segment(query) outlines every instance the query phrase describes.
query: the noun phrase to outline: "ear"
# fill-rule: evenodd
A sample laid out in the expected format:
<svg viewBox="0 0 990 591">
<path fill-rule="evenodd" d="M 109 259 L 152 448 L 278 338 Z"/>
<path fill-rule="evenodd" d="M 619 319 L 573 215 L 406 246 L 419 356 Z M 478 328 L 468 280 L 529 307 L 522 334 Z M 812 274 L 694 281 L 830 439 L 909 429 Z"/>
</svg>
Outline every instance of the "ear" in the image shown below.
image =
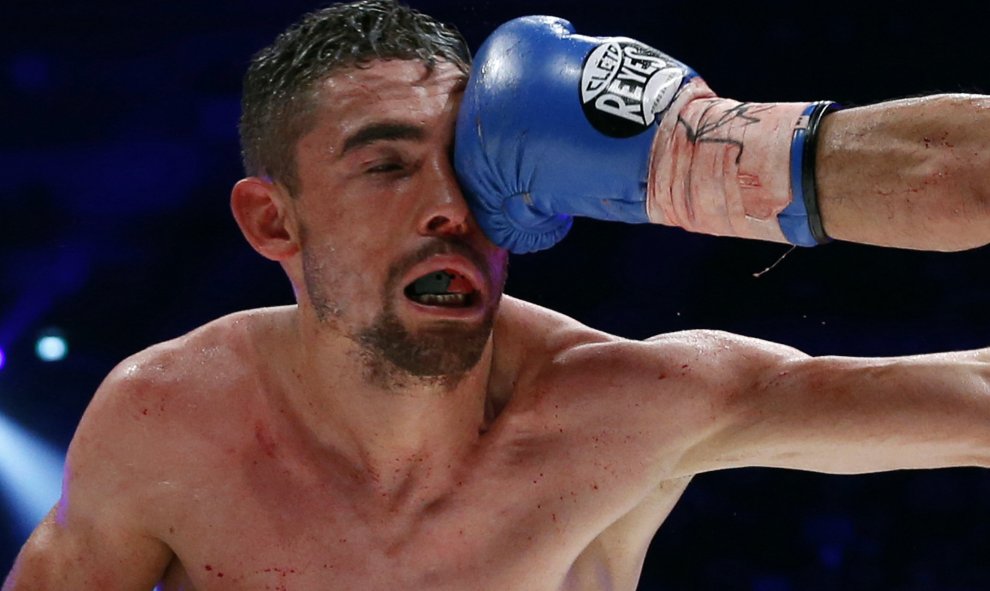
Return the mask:
<svg viewBox="0 0 990 591">
<path fill-rule="evenodd" d="M 296 234 L 290 225 L 286 202 L 287 196 L 276 184 L 259 177 L 247 177 L 236 183 L 231 194 L 231 210 L 243 234 L 252 247 L 263 256 L 274 261 L 282 261 L 289 258 L 300 250 Z"/>
</svg>

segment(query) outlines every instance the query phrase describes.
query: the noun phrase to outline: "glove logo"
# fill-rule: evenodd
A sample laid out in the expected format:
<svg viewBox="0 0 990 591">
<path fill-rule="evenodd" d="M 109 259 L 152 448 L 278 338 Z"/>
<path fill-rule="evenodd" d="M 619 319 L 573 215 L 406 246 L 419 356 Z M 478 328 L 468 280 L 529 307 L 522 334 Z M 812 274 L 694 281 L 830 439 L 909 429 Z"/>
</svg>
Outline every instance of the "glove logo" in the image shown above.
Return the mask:
<svg viewBox="0 0 990 591">
<path fill-rule="evenodd" d="M 585 58 L 581 80 L 581 100 L 585 116 L 595 129 L 608 136 L 619 138 L 631 137 L 648 129 L 658 115 L 662 114 L 672 103 L 686 75 L 685 68 L 661 52 L 635 41 L 614 39 L 599 45 Z"/>
</svg>

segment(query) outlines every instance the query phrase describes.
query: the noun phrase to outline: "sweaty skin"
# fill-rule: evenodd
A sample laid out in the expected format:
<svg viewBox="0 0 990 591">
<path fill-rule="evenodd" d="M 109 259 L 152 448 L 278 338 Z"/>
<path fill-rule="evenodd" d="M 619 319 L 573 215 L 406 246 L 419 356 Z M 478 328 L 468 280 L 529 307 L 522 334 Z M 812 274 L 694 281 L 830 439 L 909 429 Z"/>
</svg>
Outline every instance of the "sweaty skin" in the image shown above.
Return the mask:
<svg viewBox="0 0 990 591">
<path fill-rule="evenodd" d="M 943 94 L 888 102 L 840 111 L 825 118 L 822 123 L 817 172 L 820 208 L 827 233 L 837 239 L 876 245 L 925 250 L 954 251 L 987 245 L 990 222 L 990 154 L 986 132 L 990 127 L 990 97 L 981 95 Z"/>
<path fill-rule="evenodd" d="M 553 362 L 551 350 L 564 351 L 578 342 L 601 345 L 610 339 L 551 312 L 506 297 L 492 340 L 498 345 L 487 393 L 494 412 L 488 417 L 479 409 L 460 449 L 397 448 L 372 467 L 351 462 L 344 451 L 320 443 L 284 390 L 293 386 L 268 368 L 290 362 L 277 351 L 292 344 L 297 311 L 292 308 L 261 310 L 230 316 L 124 363 L 110 380 L 116 399 L 96 401 L 83 431 L 103 442 L 77 438 L 76 448 L 94 444 L 92 460 L 128 465 L 126 477 L 113 486 L 83 482 L 91 466 L 74 461 L 70 473 L 79 487 L 92 486 L 100 495 L 126 499 L 116 511 L 127 514 L 127 528 L 142 532 L 147 547 L 114 556 L 115 560 L 149 561 L 165 571 L 162 589 L 601 589 L 604 576 L 619 589 L 634 589 L 649 541 L 690 479 L 671 470 L 683 437 L 670 433 L 669 451 L 654 444 L 660 434 L 680 427 L 656 425 L 653 434 L 627 429 L 592 411 L 597 391 L 575 392 L 571 381 L 539 377 Z M 622 403 L 620 414 L 633 412 L 636 406 Z M 682 381 L 671 367 L 671 385 Z"/>
<path fill-rule="evenodd" d="M 234 313 L 127 359 L 112 371 L 91 402 L 69 449 L 63 498 L 26 544 L 3 590 L 147 590 L 160 581 L 163 590 L 568 590 L 635 589 L 648 543 L 695 473 L 742 466 L 772 466 L 840 473 L 961 465 L 990 466 L 988 350 L 893 359 L 811 358 L 789 347 L 712 331 L 677 333 L 639 342 L 607 335 L 554 312 L 500 294 L 507 256 L 484 238 L 467 209 L 450 164 L 450 140 L 464 76 L 444 62 L 429 73 L 419 62 L 391 61 L 337 73 L 324 83 L 314 125 L 298 144 L 299 195 L 268 179 L 246 178 L 232 192 L 233 213 L 252 247 L 284 267 L 297 294 L 297 306 Z M 404 296 L 403 287 L 426 272 L 452 269 L 477 290 L 467 308 L 420 307 Z M 411 338 L 462 343 L 457 351 L 377 354 L 365 337 L 387 310 Z M 448 368 L 446 378 L 399 371 L 390 358 L 412 366 Z M 480 330 L 481 347 L 469 351 Z"/>
</svg>

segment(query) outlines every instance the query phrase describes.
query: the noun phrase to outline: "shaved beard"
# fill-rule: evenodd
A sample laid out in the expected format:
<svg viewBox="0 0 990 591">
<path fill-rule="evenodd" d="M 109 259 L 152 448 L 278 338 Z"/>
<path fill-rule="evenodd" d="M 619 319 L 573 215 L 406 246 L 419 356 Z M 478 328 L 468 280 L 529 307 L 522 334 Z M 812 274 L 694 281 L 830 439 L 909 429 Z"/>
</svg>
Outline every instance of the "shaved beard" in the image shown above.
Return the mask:
<svg viewBox="0 0 990 591">
<path fill-rule="evenodd" d="M 307 293 L 320 321 L 341 331 L 359 345 L 368 380 L 378 385 L 393 389 L 414 382 L 454 387 L 480 360 L 490 337 L 506 274 L 502 268 L 496 284 L 484 256 L 462 243 L 438 239 L 391 265 L 381 296 L 382 310 L 369 325 L 353 335 L 339 326 L 347 308 L 330 296 L 339 280 L 330 276 L 334 265 L 326 260 L 319 260 L 310 252 L 304 252 L 303 265 Z M 427 327 L 413 331 L 403 324 L 396 312 L 392 299 L 396 293 L 401 293 L 399 282 L 407 270 L 417 263 L 437 254 L 455 254 L 465 257 L 480 269 L 493 295 L 480 322 L 439 321 L 430 323 Z"/>
</svg>

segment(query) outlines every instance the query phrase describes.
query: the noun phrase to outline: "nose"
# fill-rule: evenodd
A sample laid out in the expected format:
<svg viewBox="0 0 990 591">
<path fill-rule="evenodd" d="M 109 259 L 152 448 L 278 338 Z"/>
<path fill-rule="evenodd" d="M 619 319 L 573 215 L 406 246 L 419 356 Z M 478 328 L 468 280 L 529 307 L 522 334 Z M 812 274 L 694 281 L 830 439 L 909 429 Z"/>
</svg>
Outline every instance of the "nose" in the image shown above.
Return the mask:
<svg viewBox="0 0 990 591">
<path fill-rule="evenodd" d="M 473 224 L 473 219 L 454 172 L 449 157 L 445 155 L 436 159 L 428 165 L 428 173 L 421 188 L 424 206 L 419 216 L 418 229 L 422 236 L 463 236 L 470 232 Z"/>
</svg>

